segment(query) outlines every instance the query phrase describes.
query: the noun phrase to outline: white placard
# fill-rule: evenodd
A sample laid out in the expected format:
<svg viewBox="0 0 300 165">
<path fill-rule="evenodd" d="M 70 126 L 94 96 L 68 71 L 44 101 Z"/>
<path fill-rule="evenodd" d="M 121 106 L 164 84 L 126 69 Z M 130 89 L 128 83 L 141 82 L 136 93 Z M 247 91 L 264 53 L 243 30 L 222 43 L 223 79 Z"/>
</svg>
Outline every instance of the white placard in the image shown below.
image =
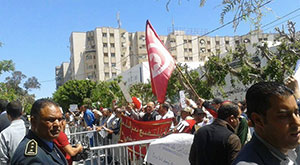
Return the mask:
<svg viewBox="0 0 300 165">
<path fill-rule="evenodd" d="M 78 109 L 78 105 L 76 104 L 70 104 L 69 108 L 70 106 L 70 111 L 73 112 L 77 110 Z"/>
<path fill-rule="evenodd" d="M 297 61 L 294 74 L 295 79 L 298 81 L 298 85 L 300 88 L 300 60 L 297 60 Z"/>
<path fill-rule="evenodd" d="M 163 138 L 155 140 L 154 142 L 150 143 L 145 159 L 147 163 L 151 163 L 157 165 L 185 165 L 190 164 L 188 159 L 190 151 L 191 146 L 193 141 L 194 135 L 185 133 L 175 133 L 167 136 Z"/>
<path fill-rule="evenodd" d="M 181 90 L 180 92 L 179 90 L 180 102 L 182 108 L 186 108 L 187 107 L 186 102 L 186 100 L 185 95 L 183 90 Z"/>
<path fill-rule="evenodd" d="M 127 102 L 130 103 L 132 102 L 132 99 L 126 87 L 122 81 L 119 83 L 118 84 Z"/>
</svg>

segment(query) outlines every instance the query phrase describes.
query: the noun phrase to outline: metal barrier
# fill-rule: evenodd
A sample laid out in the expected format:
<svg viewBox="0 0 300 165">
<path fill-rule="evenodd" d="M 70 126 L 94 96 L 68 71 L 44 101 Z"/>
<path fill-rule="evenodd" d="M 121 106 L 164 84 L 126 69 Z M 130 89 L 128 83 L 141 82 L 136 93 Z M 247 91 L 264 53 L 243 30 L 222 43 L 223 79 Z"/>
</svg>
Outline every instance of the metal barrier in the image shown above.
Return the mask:
<svg viewBox="0 0 300 165">
<path fill-rule="evenodd" d="M 142 148 L 143 148 L 147 149 L 149 144 L 156 139 L 149 139 L 151 140 L 134 141 L 136 142 L 121 143 L 102 146 L 95 147 L 91 147 L 89 153 L 89 158 L 85 160 L 78 162 L 74 163 L 76 164 L 93 165 L 140 165 L 145 164 L 144 160 L 144 156 L 146 156 L 142 154 Z"/>
<path fill-rule="evenodd" d="M 70 144 L 73 145 L 79 143 L 83 144 L 81 145 L 90 146 L 96 146 L 100 145 L 99 142 L 98 135 L 96 130 L 92 130 L 90 131 L 86 131 L 78 132 L 67 134 L 66 135 L 68 136 Z"/>
</svg>

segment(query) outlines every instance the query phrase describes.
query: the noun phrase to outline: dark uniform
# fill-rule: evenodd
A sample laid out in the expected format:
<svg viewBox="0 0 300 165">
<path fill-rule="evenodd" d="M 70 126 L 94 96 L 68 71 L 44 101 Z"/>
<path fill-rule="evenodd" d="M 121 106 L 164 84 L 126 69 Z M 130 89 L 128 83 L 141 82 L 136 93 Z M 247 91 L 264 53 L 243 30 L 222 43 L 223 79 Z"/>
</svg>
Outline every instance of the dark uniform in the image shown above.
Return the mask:
<svg viewBox="0 0 300 165">
<path fill-rule="evenodd" d="M 38 137 L 30 130 L 29 129 L 29 133 L 26 135 L 17 148 L 12 158 L 11 164 L 13 165 L 42 164 L 54 165 L 53 164 L 67 165 L 67 162 L 64 156 L 54 144 L 52 149 L 42 140 Z"/>
</svg>

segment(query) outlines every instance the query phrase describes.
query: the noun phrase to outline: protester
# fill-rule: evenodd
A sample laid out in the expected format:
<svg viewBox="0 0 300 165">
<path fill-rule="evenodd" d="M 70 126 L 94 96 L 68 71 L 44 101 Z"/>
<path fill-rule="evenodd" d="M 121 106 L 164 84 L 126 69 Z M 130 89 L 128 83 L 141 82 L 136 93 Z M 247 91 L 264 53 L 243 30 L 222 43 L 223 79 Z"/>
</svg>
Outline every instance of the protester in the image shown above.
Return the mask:
<svg viewBox="0 0 300 165">
<path fill-rule="evenodd" d="M 297 164 L 300 162 L 296 162 L 296 155 L 295 148 L 299 147 L 300 141 L 300 124 L 299 111 L 293 91 L 282 84 L 274 82 L 261 82 L 251 86 L 246 93 L 247 111 L 247 115 L 251 120 L 255 130 L 251 140 L 246 144 L 237 157 L 233 164 L 242 165 L 254 164 L 258 165 L 263 164 L 269 165 L 282 164 Z"/>
<path fill-rule="evenodd" d="M 7 116 L 6 107 L 8 103 L 6 100 L 0 99 L 0 122 L 1 120 L 0 125 L 0 132 L 9 126 L 11 122 L 10 121 Z"/>
<path fill-rule="evenodd" d="M 66 125 L 66 121 L 65 118 L 62 122 L 62 130 L 59 134 L 59 136 L 55 139 L 53 141 L 64 155 L 69 165 L 72 165 L 72 161 L 73 162 L 71 157 L 74 156 L 83 151 L 83 146 L 80 144 L 76 144 L 76 146 L 74 147 L 72 147 L 69 141 L 67 136 L 64 132 L 64 125 Z"/>
<path fill-rule="evenodd" d="M 57 138 L 61 130 L 62 113 L 61 112 L 58 105 L 54 102 L 50 100 L 46 99 L 40 99 L 36 100 L 32 106 L 30 114 L 31 116 L 31 128 L 28 133 L 21 142 L 17 148 L 12 158 L 11 164 L 25 165 L 30 164 L 61 164 L 66 165 L 67 162 L 64 156 L 53 142 L 53 140 Z"/>
<path fill-rule="evenodd" d="M 244 144 L 250 140 L 252 135 L 251 136 L 250 130 L 248 126 L 248 122 L 247 118 L 243 115 L 242 107 L 243 109 L 242 103 L 241 105 L 239 101 L 235 101 L 234 103 L 238 106 L 240 115 L 240 119 L 239 117 L 240 122 L 238 127 L 237 129 L 237 133 L 236 133 L 240 139 L 242 146 L 244 146 Z"/>
<path fill-rule="evenodd" d="M 160 120 L 164 119 L 173 118 L 175 117 L 173 112 L 170 110 L 169 109 L 169 104 L 165 103 L 163 104 L 161 104 L 157 111 L 159 114 L 156 118 L 156 120 Z"/>
<path fill-rule="evenodd" d="M 146 110 L 144 116 L 142 117 L 142 121 L 152 121 L 156 120 L 156 116 L 157 116 L 159 115 L 157 111 L 155 111 L 155 106 L 153 102 L 149 102 L 148 104 L 147 102 Z"/>
<path fill-rule="evenodd" d="M 206 118 L 207 115 L 206 114 L 203 110 L 202 108 L 195 108 L 194 110 L 193 117 L 196 122 L 193 127 L 191 131 L 192 135 L 193 134 L 200 128 L 206 125 L 211 124 L 210 120 Z"/>
<path fill-rule="evenodd" d="M 218 118 L 214 120 L 212 124 L 205 126 L 199 129 L 196 133 L 191 147 L 189 158 L 191 165 L 230 165 L 237 155 L 241 148 L 241 144 L 238 136 L 234 134 L 234 129 L 238 127 L 239 121 L 239 116 L 238 107 L 234 104 L 230 102 L 222 104 L 218 111 Z"/>
<path fill-rule="evenodd" d="M 21 119 L 22 113 L 22 107 L 21 103 L 16 101 L 13 101 L 8 104 L 6 108 L 7 110 L 7 115 L 8 117 L 11 122 L 11 124 L 0 133 L 0 164 L 10 164 L 11 160 L 12 157 L 17 147 L 26 134 L 26 129 L 24 121 Z"/>
<path fill-rule="evenodd" d="M 173 131 L 173 132 L 178 133 L 191 133 L 193 127 L 196 122 L 191 115 L 192 115 L 193 111 L 194 110 L 190 107 L 187 107 L 183 109 L 180 114 L 181 116 L 181 120 L 175 127 Z"/>
<path fill-rule="evenodd" d="M 212 102 L 210 102 L 202 98 L 199 98 L 198 101 L 198 107 L 203 107 L 215 118 L 217 118 L 217 112 L 219 108 L 221 103 L 223 102 L 222 99 L 218 98 L 214 98 Z"/>
<path fill-rule="evenodd" d="M 84 113 L 83 117 L 85 122 L 88 127 L 93 128 L 93 125 L 95 118 L 93 113 L 90 109 L 89 110 L 87 105 L 82 105 L 80 108 L 80 112 L 83 112 Z"/>
</svg>

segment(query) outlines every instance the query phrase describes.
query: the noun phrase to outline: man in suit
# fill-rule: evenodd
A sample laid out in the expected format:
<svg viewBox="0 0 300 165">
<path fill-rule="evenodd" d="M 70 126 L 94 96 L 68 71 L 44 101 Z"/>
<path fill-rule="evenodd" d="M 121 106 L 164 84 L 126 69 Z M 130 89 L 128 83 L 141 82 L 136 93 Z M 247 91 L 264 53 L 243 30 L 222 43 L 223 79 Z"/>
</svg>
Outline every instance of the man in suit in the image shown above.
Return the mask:
<svg viewBox="0 0 300 165">
<path fill-rule="evenodd" d="M 238 106 L 230 102 L 226 102 L 221 105 L 218 111 L 218 118 L 216 118 L 212 124 L 202 127 L 196 132 L 191 148 L 189 156 L 189 160 L 192 165 L 230 165 L 237 155 L 241 148 L 241 144 L 238 136 L 234 132 L 237 127 L 239 123 L 239 117 L 240 115 L 238 110 Z"/>
<path fill-rule="evenodd" d="M 159 115 L 157 111 L 155 109 L 155 104 L 153 102 L 149 102 L 148 104 L 147 102 L 147 106 L 146 109 L 145 114 L 142 119 L 142 121 L 152 121 L 156 120 L 156 116 L 157 116 Z"/>
<path fill-rule="evenodd" d="M 28 133 L 21 142 L 17 148 L 12 158 L 11 164 L 25 165 L 30 164 L 56 164 L 67 165 L 67 162 L 64 156 L 53 142 L 53 140 L 57 138 L 62 128 L 62 114 L 58 105 L 54 102 L 50 100 L 44 99 L 38 99 L 33 105 L 30 113 L 31 117 L 31 128 Z"/>
<path fill-rule="evenodd" d="M 282 84 L 273 82 L 261 82 L 256 84 L 255 84 L 249 88 L 246 94 L 247 108 L 247 116 L 250 118 L 255 130 L 251 140 L 246 144 L 237 157 L 233 164 L 236 165 L 268 165 L 291 164 L 298 164 L 296 160 L 297 156 L 295 149 L 300 145 L 300 124 L 299 111 L 293 91 Z"/>
</svg>

